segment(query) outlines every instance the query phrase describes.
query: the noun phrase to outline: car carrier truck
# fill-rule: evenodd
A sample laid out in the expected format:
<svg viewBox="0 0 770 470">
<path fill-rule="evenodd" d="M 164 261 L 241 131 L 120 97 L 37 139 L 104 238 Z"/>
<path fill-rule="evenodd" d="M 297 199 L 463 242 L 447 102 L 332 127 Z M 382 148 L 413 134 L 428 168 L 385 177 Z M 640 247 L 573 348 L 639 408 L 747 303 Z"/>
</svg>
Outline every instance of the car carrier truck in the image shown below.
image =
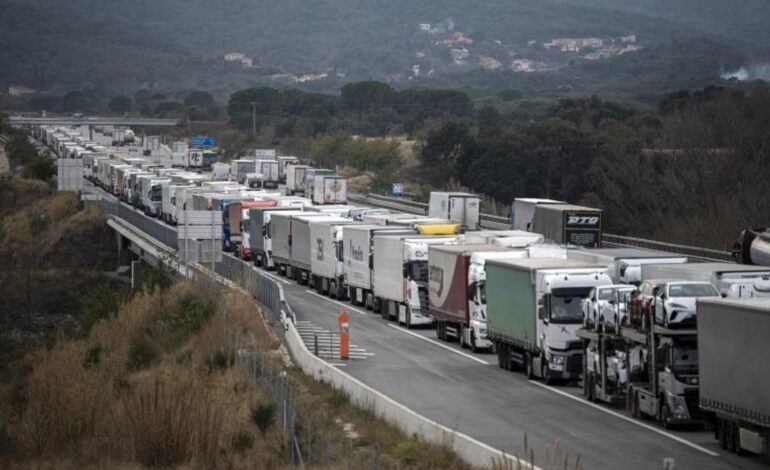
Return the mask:
<svg viewBox="0 0 770 470">
<path fill-rule="evenodd" d="M 583 324 L 581 299 L 586 298 L 593 287 L 612 283 L 606 267 L 567 259 L 532 258 L 517 260 L 489 260 L 486 264 L 486 284 L 488 335 L 493 343 L 501 367 L 508 370 L 521 368 L 529 378 L 540 377 L 547 383 L 557 380 L 577 380 L 583 371 L 583 345 L 575 333 Z"/>
</svg>

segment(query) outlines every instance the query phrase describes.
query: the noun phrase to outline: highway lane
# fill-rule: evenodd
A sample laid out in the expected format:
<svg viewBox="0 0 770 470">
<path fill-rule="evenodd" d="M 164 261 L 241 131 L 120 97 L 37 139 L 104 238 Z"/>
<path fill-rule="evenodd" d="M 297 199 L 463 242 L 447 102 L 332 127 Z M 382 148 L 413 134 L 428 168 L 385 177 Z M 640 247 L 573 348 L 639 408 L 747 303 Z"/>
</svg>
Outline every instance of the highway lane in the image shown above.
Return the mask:
<svg viewBox="0 0 770 470">
<path fill-rule="evenodd" d="M 307 321 L 332 331 L 336 330 L 336 315 L 343 310 L 351 314 L 351 341 L 375 355 L 364 360 L 349 360 L 345 371 L 410 408 L 436 421 L 510 453 L 524 456 L 524 433 L 535 454 L 536 463 L 544 464 L 547 449 L 559 441 L 562 453 L 569 452 L 572 462 L 580 454 L 586 468 L 617 468 L 638 469 L 661 468 L 665 457 L 673 458 L 678 468 L 718 469 L 729 468 L 765 468 L 756 458 L 734 456 L 720 450 L 711 432 L 668 432 L 654 422 L 641 422 L 628 417 L 625 412 L 591 404 L 582 399 L 579 388 L 569 386 L 551 387 L 529 381 L 522 375 L 497 368 L 496 357 L 491 354 L 472 355 L 455 345 L 436 341 L 433 330 L 404 330 L 370 312 L 328 300 L 282 278 L 287 298 L 299 320 Z"/>
<path fill-rule="evenodd" d="M 537 464 L 545 464 L 547 449 L 558 441 L 563 455 L 568 451 L 572 463 L 579 454 L 587 468 L 620 468 L 637 469 L 660 468 L 665 457 L 673 458 L 678 468 L 720 469 L 725 468 L 765 468 L 756 458 L 734 456 L 719 449 L 710 432 L 666 432 L 655 423 L 641 422 L 610 413 L 607 407 L 585 403 L 576 387 L 549 387 L 526 380 L 523 375 L 499 369 L 492 354 L 473 355 L 454 344 L 436 341 L 433 330 L 404 330 L 368 311 L 323 297 L 272 273 L 267 273 L 282 282 L 288 300 L 298 319 L 330 331 L 337 330 L 337 313 L 344 310 L 351 314 L 351 341 L 370 353 L 365 360 L 353 359 L 344 364 L 345 371 L 406 406 L 446 426 L 467 434 L 488 444 L 523 457 L 525 432 Z"/>
</svg>

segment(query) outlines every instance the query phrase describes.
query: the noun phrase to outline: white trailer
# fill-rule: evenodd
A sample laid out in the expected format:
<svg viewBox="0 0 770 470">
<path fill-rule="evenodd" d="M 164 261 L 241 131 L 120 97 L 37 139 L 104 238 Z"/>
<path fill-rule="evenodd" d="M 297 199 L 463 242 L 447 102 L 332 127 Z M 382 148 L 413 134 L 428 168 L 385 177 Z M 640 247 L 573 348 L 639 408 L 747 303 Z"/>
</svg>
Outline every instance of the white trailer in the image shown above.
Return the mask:
<svg viewBox="0 0 770 470">
<path fill-rule="evenodd" d="M 457 192 L 431 192 L 429 206 L 428 217 L 447 219 L 460 223 L 464 230 L 479 230 L 480 226 L 480 198 L 473 194 Z"/>
<path fill-rule="evenodd" d="M 293 165 L 285 168 L 285 191 L 288 195 L 301 194 L 305 194 L 305 174 L 307 169 L 312 167 L 305 165 Z"/>
<path fill-rule="evenodd" d="M 279 180 L 279 165 L 277 161 L 273 160 L 259 159 L 255 161 L 255 168 L 254 172 L 262 174 L 262 187 L 265 188 L 274 189 L 278 188 Z"/>
<path fill-rule="evenodd" d="M 464 240 L 466 244 L 486 244 L 512 248 L 525 247 L 536 244 L 542 243 L 545 239 L 542 235 L 530 232 L 519 230 L 483 230 L 481 231 L 474 231 L 466 232 L 464 236 Z"/>
<path fill-rule="evenodd" d="M 362 305 L 371 310 L 373 306 L 372 280 L 374 247 L 374 239 L 376 235 L 386 234 L 395 235 L 399 234 L 408 235 L 418 235 L 417 230 L 403 227 L 387 227 L 363 224 L 365 225 L 347 225 L 343 227 L 343 257 L 345 265 L 345 287 L 351 302 L 355 305 Z"/>
<path fill-rule="evenodd" d="M 429 325 L 433 322 L 428 309 L 428 245 L 441 245 L 450 243 L 456 240 L 455 236 L 380 235 L 374 238 L 373 271 L 372 279 L 373 289 L 373 311 L 381 314 L 387 320 L 394 319 L 410 328 L 417 325 Z"/>
<path fill-rule="evenodd" d="M 530 231 L 532 222 L 534 217 L 537 205 L 544 204 L 564 204 L 564 202 L 551 199 L 539 198 L 516 198 L 511 209 L 511 227 L 515 230 Z"/>
<path fill-rule="evenodd" d="M 330 217 L 325 219 L 312 220 L 310 224 L 311 274 L 311 284 L 321 295 L 327 295 L 332 298 L 346 299 L 346 292 L 343 288 L 344 282 L 343 235 L 343 226 L 355 224 L 352 220 L 341 217 Z"/>
<path fill-rule="evenodd" d="M 234 181 L 245 184 L 246 177 L 248 174 L 256 172 L 257 161 L 253 159 L 236 159 L 231 161 L 230 170 L 230 178 Z"/>
<path fill-rule="evenodd" d="M 299 159 L 294 156 L 278 156 L 277 160 L 279 164 L 278 168 L 279 170 L 279 179 L 282 184 L 286 183 L 286 168 L 290 166 L 296 165 L 299 163 Z"/>
<path fill-rule="evenodd" d="M 321 218 L 331 217 L 327 214 L 302 212 L 285 214 L 282 210 L 263 214 L 270 217 L 269 228 L 272 245 L 272 258 L 277 272 L 293 279 L 310 268 L 309 262 L 305 268 L 294 270 L 291 263 L 294 244 L 295 230 L 300 238 L 296 244 L 298 250 L 307 251 L 308 259 L 310 254 L 309 239 L 309 229 L 307 225 L 307 219 L 312 217 Z M 305 227 L 307 230 L 307 236 L 303 236 Z"/>
</svg>

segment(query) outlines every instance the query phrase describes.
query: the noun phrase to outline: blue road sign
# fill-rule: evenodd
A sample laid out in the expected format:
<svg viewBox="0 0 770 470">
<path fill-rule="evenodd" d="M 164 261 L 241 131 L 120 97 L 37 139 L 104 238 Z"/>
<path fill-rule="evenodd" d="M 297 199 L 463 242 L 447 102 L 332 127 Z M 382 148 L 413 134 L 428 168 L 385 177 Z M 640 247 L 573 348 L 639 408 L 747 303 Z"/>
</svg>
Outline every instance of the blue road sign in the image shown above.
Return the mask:
<svg viewBox="0 0 770 470">
<path fill-rule="evenodd" d="M 403 194 L 403 184 L 401 183 L 393 183 L 392 188 L 392 194 L 395 196 L 402 196 Z"/>
<path fill-rule="evenodd" d="M 216 139 L 212 137 L 208 136 L 193 136 L 191 139 L 191 145 L 194 147 L 204 147 L 204 148 L 216 146 Z"/>
</svg>

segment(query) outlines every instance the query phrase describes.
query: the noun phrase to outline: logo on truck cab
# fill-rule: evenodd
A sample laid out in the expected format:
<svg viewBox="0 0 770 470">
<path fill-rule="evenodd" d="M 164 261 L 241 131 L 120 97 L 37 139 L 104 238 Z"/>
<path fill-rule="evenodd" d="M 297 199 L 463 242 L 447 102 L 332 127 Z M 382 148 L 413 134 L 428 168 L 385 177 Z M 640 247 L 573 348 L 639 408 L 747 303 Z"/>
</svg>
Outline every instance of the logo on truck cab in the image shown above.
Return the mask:
<svg viewBox="0 0 770 470">
<path fill-rule="evenodd" d="M 361 262 L 365 261 L 364 260 L 364 256 L 363 249 L 360 247 L 355 247 L 352 240 L 350 242 L 351 257 L 355 260 Z"/>
<path fill-rule="evenodd" d="M 574 215 L 570 215 L 567 220 L 567 224 L 572 225 L 590 226 L 594 226 L 598 224 L 599 220 L 599 216 L 590 216 Z"/>
</svg>

